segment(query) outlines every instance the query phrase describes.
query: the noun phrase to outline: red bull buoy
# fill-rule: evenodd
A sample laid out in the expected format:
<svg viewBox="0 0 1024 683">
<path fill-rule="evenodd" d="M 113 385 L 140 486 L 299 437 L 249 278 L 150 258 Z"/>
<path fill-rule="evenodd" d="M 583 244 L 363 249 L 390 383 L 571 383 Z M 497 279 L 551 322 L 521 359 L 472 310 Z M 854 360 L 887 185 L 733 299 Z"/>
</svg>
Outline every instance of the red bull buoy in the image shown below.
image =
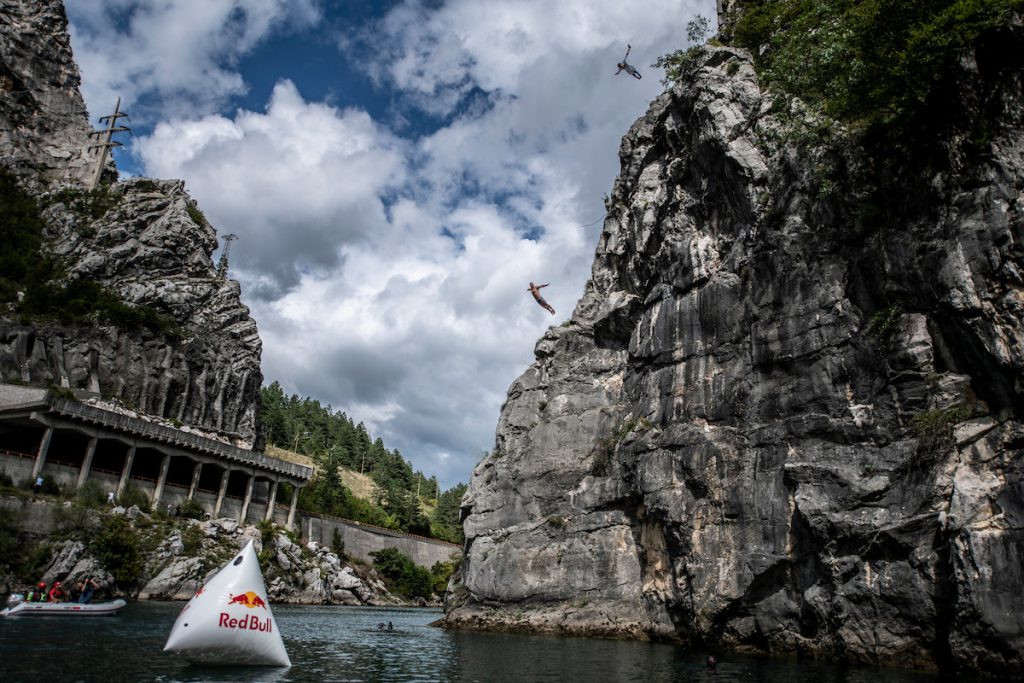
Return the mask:
<svg viewBox="0 0 1024 683">
<path fill-rule="evenodd" d="M 246 546 L 197 592 L 181 611 L 169 635 L 164 651 L 177 653 L 191 661 L 207 664 L 290 666 L 290 661 L 266 597 L 266 589 L 252 540 Z"/>
</svg>

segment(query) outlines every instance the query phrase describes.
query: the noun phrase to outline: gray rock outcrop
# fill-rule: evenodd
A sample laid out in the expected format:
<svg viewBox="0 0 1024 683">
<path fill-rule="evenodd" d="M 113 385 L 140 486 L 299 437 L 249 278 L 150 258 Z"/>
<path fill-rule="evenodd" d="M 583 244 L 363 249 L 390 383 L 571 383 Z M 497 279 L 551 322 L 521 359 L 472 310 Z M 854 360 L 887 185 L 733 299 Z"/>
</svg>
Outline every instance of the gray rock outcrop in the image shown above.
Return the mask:
<svg viewBox="0 0 1024 683">
<path fill-rule="evenodd" d="M 23 175 L 40 175 L 48 179 L 70 181 L 81 184 L 91 179 L 97 156 L 88 149 L 90 129 L 85 104 L 79 92 L 80 76 L 73 59 L 63 4 L 58 1 L 4 0 L 0 18 L 0 145 L 5 163 Z"/>
<path fill-rule="evenodd" d="M 189 522 L 185 528 L 193 530 L 188 549 L 179 532 L 171 533 L 147 559 L 147 581 L 137 596 L 142 599 L 187 600 L 242 547 L 251 539 L 255 541 L 257 550 L 260 554 L 269 599 L 278 604 L 382 605 L 399 603 L 367 569 L 361 568 L 361 577 L 351 565 L 343 563 L 337 555 L 313 542 L 304 545 L 294 542 L 282 531 L 276 532 L 265 546 L 256 527 L 239 525 L 235 519 L 223 519 Z"/>
<path fill-rule="evenodd" d="M 550 329 L 536 346 L 534 364 L 512 384 L 498 423 L 495 449 L 476 467 L 464 501 L 465 559 L 446 596 L 446 626 L 649 638 L 923 668 L 1018 672 L 1024 661 L 1024 479 L 1022 395 L 1024 384 L 1024 148 L 1021 79 L 1008 80 L 1000 103 L 1005 113 L 987 154 L 926 179 L 929 203 L 909 189 L 897 224 L 879 225 L 847 193 L 844 178 L 863 172 L 863 153 L 852 143 L 824 149 L 793 143 L 794 133 L 815 123 L 799 103 L 772 97 L 761 88 L 747 52 L 723 47 L 702 49 L 684 80 L 658 99 L 622 140 L 620 165 L 589 283 L 569 322 Z M 847 169 L 830 177 L 822 168 Z"/>
<path fill-rule="evenodd" d="M 6 306 L 0 307 L 0 381 L 69 388 L 116 400 L 139 412 L 198 427 L 237 446 L 262 448 L 257 435 L 261 344 L 256 325 L 240 298 L 240 286 L 215 268 L 212 259 L 218 236 L 179 181 L 135 178 L 106 185 L 95 194 L 86 193 L 84 184 L 91 175 L 83 151 L 92 141 L 68 40 L 63 6 L 58 0 L 6 1 L 0 19 L 0 88 L 8 88 L 0 102 L 0 164 L 20 178 L 26 191 L 38 199 L 46 227 L 43 237 L 48 254 L 61 262 L 64 282 L 95 282 L 132 308 L 160 318 L 159 324 L 131 325 L 116 321 L 66 323 L 36 316 L 26 321 Z"/>
<path fill-rule="evenodd" d="M 144 557 L 141 566 L 141 587 L 135 597 L 144 600 L 188 600 L 248 542 L 253 540 L 261 562 L 269 600 L 278 604 L 403 605 L 402 600 L 390 594 L 373 569 L 345 562 L 334 553 L 314 542 L 299 544 L 277 529 L 265 545 L 260 529 L 254 526 L 241 525 L 234 519 L 222 518 L 204 521 L 189 520 L 170 528 Z M 115 580 L 91 553 L 87 544 L 79 540 L 67 540 L 56 546 L 40 580 L 50 584 L 60 579 L 66 587 L 92 577 L 108 596 Z M 150 516 L 134 508 L 135 531 L 149 543 L 153 537 L 153 522 Z M 120 507 L 104 514 L 132 516 Z"/>
</svg>

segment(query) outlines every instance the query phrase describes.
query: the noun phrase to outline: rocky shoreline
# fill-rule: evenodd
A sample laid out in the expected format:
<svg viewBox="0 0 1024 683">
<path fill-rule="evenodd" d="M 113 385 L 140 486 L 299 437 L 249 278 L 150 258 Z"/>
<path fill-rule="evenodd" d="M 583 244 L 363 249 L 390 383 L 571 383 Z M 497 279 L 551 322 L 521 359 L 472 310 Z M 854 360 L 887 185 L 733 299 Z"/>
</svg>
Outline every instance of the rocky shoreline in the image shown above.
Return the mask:
<svg viewBox="0 0 1024 683">
<path fill-rule="evenodd" d="M 97 516 L 123 516 L 145 548 L 138 580 L 132 587 L 121 586 L 91 548 L 89 532 L 74 535 L 53 545 L 51 558 L 38 580 L 50 584 L 59 580 L 66 586 L 91 577 L 101 585 L 101 597 L 122 597 L 141 600 L 187 600 L 247 542 L 252 539 L 261 562 L 269 600 L 277 604 L 375 606 L 440 606 L 440 599 L 408 601 L 389 592 L 381 576 L 369 565 L 351 560 L 316 542 L 304 543 L 293 534 L 275 525 L 244 525 L 231 518 L 201 520 L 180 518 L 160 519 L 133 508 L 116 507 L 108 511 L 92 513 Z M 19 587 L 8 585 L 12 592 Z"/>
</svg>

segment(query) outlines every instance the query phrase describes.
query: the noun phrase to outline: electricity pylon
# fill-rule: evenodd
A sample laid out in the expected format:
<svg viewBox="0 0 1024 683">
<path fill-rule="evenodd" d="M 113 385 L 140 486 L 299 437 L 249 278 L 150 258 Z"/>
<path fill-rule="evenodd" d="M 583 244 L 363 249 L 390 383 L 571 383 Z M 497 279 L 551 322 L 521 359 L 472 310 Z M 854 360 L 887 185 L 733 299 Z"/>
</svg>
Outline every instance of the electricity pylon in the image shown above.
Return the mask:
<svg viewBox="0 0 1024 683">
<path fill-rule="evenodd" d="M 228 258 L 231 241 L 237 239 L 237 235 L 233 234 L 224 235 L 224 248 L 221 255 L 218 266 L 218 276 L 222 278 L 226 278 L 228 269 Z"/>
<path fill-rule="evenodd" d="M 121 146 L 123 144 L 112 139 L 113 133 L 130 132 L 130 128 L 116 124 L 120 117 L 128 117 L 128 114 L 119 110 L 120 98 L 118 98 L 113 115 L 100 117 L 100 123 L 106 122 L 107 126 L 104 130 L 91 132 L 90 136 L 102 137 L 103 141 L 95 145 L 90 145 L 89 149 L 99 148 L 101 151 L 92 182 L 89 190 L 94 190 L 98 187 L 106 163 L 109 150 L 114 147 Z"/>
</svg>

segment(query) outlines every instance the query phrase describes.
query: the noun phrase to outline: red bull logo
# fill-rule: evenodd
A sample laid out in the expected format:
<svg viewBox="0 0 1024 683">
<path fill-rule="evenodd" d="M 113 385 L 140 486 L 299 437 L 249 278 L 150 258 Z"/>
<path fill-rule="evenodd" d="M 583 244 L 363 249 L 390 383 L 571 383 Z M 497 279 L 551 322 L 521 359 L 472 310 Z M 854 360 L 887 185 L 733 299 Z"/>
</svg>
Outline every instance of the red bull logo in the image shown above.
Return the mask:
<svg viewBox="0 0 1024 683">
<path fill-rule="evenodd" d="M 221 612 L 219 616 L 218 627 L 224 628 L 272 633 L 272 621 L 270 615 L 263 619 L 256 614 L 251 614 L 241 618 L 235 618 L 225 612 Z M 258 608 L 267 609 L 266 601 L 252 590 L 238 595 L 230 595 L 226 606 L 239 605 L 251 609 Z"/>
<path fill-rule="evenodd" d="M 241 619 L 233 618 L 227 613 L 221 612 L 219 615 L 218 627 L 241 630 L 246 630 L 262 632 L 272 632 L 272 620 L 269 616 L 264 619 L 259 619 L 257 614 L 247 615 Z"/>
<path fill-rule="evenodd" d="M 231 595 L 227 605 L 241 605 L 251 609 L 258 607 L 266 610 L 266 603 L 259 595 L 252 591 L 249 591 L 245 593 L 237 595 Z"/>
</svg>

